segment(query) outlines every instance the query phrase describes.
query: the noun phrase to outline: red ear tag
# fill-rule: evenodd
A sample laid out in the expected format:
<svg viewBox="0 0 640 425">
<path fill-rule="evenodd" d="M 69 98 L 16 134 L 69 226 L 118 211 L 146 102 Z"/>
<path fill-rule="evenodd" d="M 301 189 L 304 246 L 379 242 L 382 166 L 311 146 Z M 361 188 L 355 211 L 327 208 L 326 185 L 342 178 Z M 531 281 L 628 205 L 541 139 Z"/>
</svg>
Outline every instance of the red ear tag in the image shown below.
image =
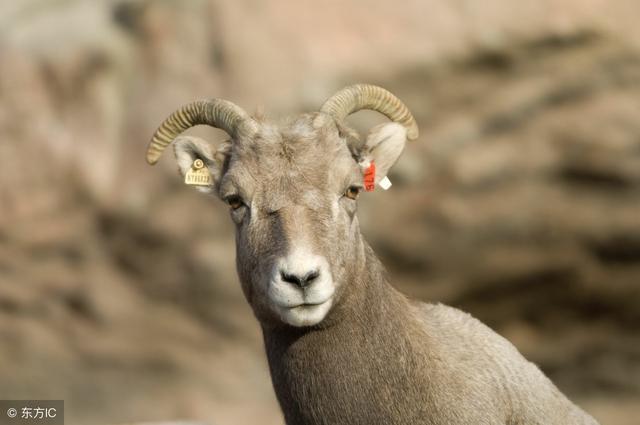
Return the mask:
<svg viewBox="0 0 640 425">
<path fill-rule="evenodd" d="M 371 161 L 370 165 L 366 169 L 364 173 L 364 186 L 366 191 L 373 191 L 375 187 L 375 177 L 376 169 L 374 161 Z"/>
</svg>

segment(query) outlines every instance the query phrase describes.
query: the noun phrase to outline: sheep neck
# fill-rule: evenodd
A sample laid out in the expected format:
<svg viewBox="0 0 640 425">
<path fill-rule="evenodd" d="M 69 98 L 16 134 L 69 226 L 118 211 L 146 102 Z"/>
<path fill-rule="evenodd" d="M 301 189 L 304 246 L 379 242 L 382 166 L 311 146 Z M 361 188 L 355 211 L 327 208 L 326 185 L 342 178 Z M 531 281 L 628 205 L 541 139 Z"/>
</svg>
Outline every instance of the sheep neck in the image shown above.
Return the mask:
<svg viewBox="0 0 640 425">
<path fill-rule="evenodd" d="M 410 334 L 416 330 L 411 324 L 409 302 L 385 280 L 383 267 L 367 245 L 364 260 L 349 282 L 343 283 L 353 290 L 346 293 L 342 303 L 335 307 L 334 315 L 327 318 L 330 325 L 309 329 L 287 328 L 262 328 L 273 384 L 288 425 L 295 424 L 347 423 L 356 416 L 364 423 L 406 423 L 407 417 L 398 414 L 404 409 L 396 400 L 393 406 L 388 401 L 395 394 L 404 394 L 403 399 L 412 400 L 411 389 L 405 384 L 416 379 L 417 360 L 416 347 L 412 346 Z"/>
</svg>

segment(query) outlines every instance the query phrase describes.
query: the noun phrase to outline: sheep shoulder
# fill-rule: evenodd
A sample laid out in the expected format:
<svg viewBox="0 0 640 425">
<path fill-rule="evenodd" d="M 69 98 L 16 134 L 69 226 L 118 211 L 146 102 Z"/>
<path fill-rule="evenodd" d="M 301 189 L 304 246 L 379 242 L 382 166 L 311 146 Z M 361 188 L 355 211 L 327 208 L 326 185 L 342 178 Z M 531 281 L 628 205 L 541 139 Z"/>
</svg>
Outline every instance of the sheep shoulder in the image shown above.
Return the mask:
<svg viewBox="0 0 640 425">
<path fill-rule="evenodd" d="M 598 424 L 595 420 L 565 397 L 535 364 L 525 359 L 512 343 L 466 312 L 441 304 L 430 304 L 419 302 L 411 302 L 414 313 L 430 342 L 430 367 L 436 369 L 442 377 L 442 383 L 450 388 L 442 388 L 439 393 L 460 404 L 475 404 L 472 408 L 490 408 L 503 414 L 507 425 L 534 424 Z M 459 392 L 456 383 L 465 390 Z"/>
</svg>

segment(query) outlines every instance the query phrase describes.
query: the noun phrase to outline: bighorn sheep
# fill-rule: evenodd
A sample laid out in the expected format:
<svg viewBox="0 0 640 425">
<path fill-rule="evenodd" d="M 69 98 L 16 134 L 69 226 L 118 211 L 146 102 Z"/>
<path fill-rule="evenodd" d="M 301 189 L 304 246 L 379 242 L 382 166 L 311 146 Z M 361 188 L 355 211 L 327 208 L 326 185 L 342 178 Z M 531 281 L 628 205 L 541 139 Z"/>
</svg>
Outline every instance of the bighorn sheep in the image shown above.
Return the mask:
<svg viewBox="0 0 640 425">
<path fill-rule="evenodd" d="M 228 204 L 236 232 L 237 269 L 244 293 L 261 325 L 273 385 L 287 424 L 446 424 L 596 424 L 595 420 L 567 399 L 535 365 L 525 360 L 512 344 L 466 313 L 440 304 L 427 304 L 408 299 L 388 283 L 383 267 L 361 234 L 356 213 L 356 199 L 363 188 L 363 173 L 370 178 L 375 165 L 375 182 L 382 180 L 402 152 L 406 141 L 418 138 L 418 126 L 406 106 L 391 93 L 377 86 L 360 84 L 344 88 L 325 102 L 319 112 L 304 114 L 279 125 L 250 116 L 232 102 L 218 99 L 199 101 L 181 107 L 160 125 L 148 147 L 147 162 L 155 164 L 166 147 L 175 140 L 174 149 L 180 171 L 185 176 L 199 168 L 206 175 L 198 189 L 218 196 Z M 364 108 L 384 113 L 392 122 L 374 128 L 363 143 L 358 143 L 344 123 L 345 117 Z M 198 123 L 223 129 L 232 137 L 214 151 L 201 139 L 178 135 Z"/>
</svg>

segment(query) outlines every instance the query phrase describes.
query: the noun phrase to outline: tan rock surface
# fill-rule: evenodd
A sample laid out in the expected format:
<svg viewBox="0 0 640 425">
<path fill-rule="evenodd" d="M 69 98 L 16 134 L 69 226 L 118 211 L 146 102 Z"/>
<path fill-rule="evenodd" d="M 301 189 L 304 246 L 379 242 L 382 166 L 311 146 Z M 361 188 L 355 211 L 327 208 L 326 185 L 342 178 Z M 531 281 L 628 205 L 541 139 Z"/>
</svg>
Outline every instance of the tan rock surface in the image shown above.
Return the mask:
<svg viewBox="0 0 640 425">
<path fill-rule="evenodd" d="M 315 108 L 338 87 L 358 80 L 381 84 L 398 94 L 417 115 L 422 137 L 409 147 L 391 176 L 394 188 L 362 199 L 361 220 L 364 232 L 389 269 L 396 285 L 411 295 L 465 308 L 511 340 L 567 393 L 606 424 L 632 424 L 640 414 L 640 35 L 636 22 L 640 6 L 635 0 L 458 1 L 348 2 L 272 1 L 152 1 L 26 0 L 0 3 L 0 399 L 64 398 L 68 423 L 85 425 L 182 419 L 218 424 L 282 424 L 270 385 L 258 327 L 240 293 L 234 271 L 233 234 L 225 207 L 182 186 L 169 156 L 153 169 L 144 162 L 145 143 L 159 122 L 179 104 L 199 97 L 227 97 L 250 109 L 263 104 L 272 118 Z M 364 112 L 352 120 L 359 129 L 380 119 Z M 222 132 L 197 128 L 196 133 L 221 141 Z"/>
</svg>

